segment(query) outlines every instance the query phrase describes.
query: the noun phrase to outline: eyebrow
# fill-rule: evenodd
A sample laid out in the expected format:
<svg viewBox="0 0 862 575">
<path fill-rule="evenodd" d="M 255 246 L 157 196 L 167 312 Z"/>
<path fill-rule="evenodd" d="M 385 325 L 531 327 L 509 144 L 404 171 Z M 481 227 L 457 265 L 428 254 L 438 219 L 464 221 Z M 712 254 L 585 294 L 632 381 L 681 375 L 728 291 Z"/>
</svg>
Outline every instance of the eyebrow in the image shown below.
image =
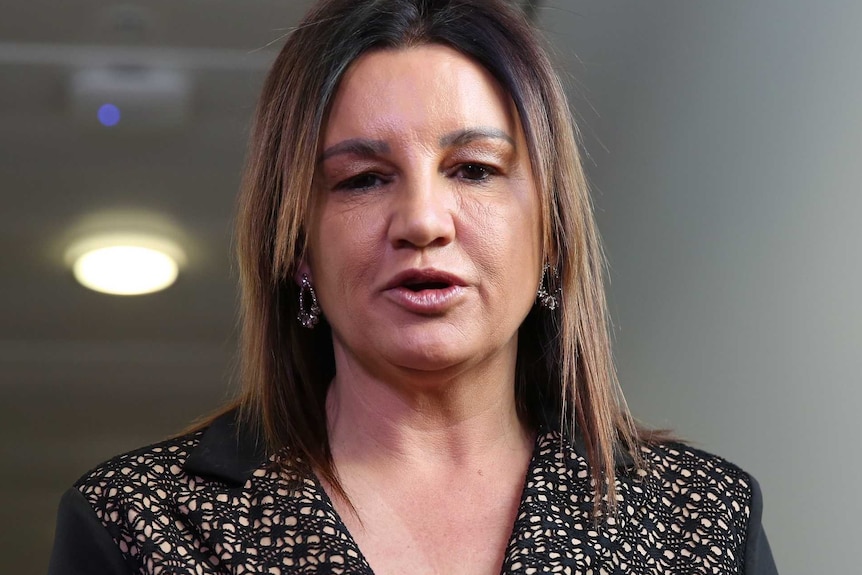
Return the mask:
<svg viewBox="0 0 862 575">
<path fill-rule="evenodd" d="M 342 141 L 329 147 L 321 153 L 318 159 L 318 163 L 322 162 L 334 156 L 338 155 L 349 154 L 364 157 L 370 157 L 390 153 L 390 149 L 387 143 L 383 141 L 359 138 L 355 138 Z"/>
<path fill-rule="evenodd" d="M 515 145 L 514 139 L 504 131 L 496 128 L 485 127 L 479 128 L 472 128 L 460 130 L 450 133 L 442 137 L 439 141 L 440 147 L 462 146 L 481 139 L 501 139 L 507 142 L 514 147 Z"/>
<path fill-rule="evenodd" d="M 337 155 L 354 155 L 362 157 L 371 157 L 390 153 L 390 148 L 386 141 L 360 138 L 352 138 L 333 145 L 323 151 L 318 158 L 318 164 Z M 439 143 L 441 148 L 466 145 L 474 141 L 482 139 L 501 139 L 513 146 L 515 145 L 514 139 L 504 131 L 496 128 L 484 127 L 464 129 L 449 133 L 440 138 Z"/>
</svg>

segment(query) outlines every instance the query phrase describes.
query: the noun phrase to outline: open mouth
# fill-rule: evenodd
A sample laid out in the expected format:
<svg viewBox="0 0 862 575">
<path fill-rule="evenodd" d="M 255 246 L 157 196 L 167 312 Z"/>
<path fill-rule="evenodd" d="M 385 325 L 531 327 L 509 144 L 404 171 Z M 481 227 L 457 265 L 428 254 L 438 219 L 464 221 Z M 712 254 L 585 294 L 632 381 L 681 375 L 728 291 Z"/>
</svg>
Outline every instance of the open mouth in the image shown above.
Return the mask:
<svg viewBox="0 0 862 575">
<path fill-rule="evenodd" d="M 441 281 L 419 281 L 415 282 L 411 282 L 403 284 L 404 287 L 414 292 L 418 292 L 428 290 L 436 290 L 445 289 L 451 286 L 453 284 Z"/>
<path fill-rule="evenodd" d="M 391 289 L 396 288 L 406 290 L 413 292 L 436 291 L 445 291 L 455 287 L 467 285 L 464 280 L 453 274 L 439 270 L 431 269 L 412 269 L 401 273 L 392 278 L 385 289 Z"/>
<path fill-rule="evenodd" d="M 404 309 L 422 315 L 438 315 L 447 311 L 464 299 L 467 282 L 451 273 L 431 268 L 421 269 L 414 268 L 403 272 L 393 277 L 384 289 L 385 296 Z"/>
</svg>

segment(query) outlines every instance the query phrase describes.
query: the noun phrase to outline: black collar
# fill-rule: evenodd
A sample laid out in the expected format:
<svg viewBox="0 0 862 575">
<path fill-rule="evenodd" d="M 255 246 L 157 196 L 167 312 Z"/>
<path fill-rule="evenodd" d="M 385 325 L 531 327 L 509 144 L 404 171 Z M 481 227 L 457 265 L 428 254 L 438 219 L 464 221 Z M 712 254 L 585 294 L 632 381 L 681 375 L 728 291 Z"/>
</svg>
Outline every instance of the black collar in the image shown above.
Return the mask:
<svg viewBox="0 0 862 575">
<path fill-rule="evenodd" d="M 216 418 L 203 434 L 198 445 L 192 450 L 183 467 L 184 471 L 190 474 L 220 480 L 234 487 L 239 487 L 245 484 L 255 470 L 262 466 L 267 460 L 263 439 L 249 430 L 239 419 L 237 410 L 232 410 Z"/>
</svg>

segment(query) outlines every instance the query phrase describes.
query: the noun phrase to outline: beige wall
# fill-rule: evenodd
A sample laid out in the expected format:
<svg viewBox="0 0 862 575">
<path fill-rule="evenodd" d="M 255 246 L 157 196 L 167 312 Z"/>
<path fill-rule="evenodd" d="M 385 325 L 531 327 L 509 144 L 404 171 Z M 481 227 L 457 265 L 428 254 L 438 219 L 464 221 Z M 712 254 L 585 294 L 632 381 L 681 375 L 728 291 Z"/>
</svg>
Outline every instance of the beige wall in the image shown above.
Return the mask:
<svg viewBox="0 0 862 575">
<path fill-rule="evenodd" d="M 581 85 L 574 102 L 584 121 L 600 223 L 608 248 L 620 370 L 627 396 L 635 414 L 651 424 L 674 427 L 683 436 L 742 465 L 760 480 L 765 496 L 765 523 L 781 574 L 857 573 L 852 550 L 862 533 L 858 520 L 862 499 L 855 484 L 861 473 L 858 421 L 862 397 L 862 303 L 862 65 L 862 2 L 779 0 L 762 1 L 608 0 L 584 2 L 545 2 L 538 17 Z"/>
</svg>

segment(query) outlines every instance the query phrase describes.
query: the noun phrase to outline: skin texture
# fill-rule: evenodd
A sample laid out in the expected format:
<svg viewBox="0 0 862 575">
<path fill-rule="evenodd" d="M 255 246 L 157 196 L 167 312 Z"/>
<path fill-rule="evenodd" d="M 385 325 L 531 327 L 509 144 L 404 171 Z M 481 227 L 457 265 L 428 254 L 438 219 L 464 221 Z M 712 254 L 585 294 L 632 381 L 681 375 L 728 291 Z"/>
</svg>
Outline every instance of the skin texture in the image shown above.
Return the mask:
<svg viewBox="0 0 862 575">
<path fill-rule="evenodd" d="M 514 379 L 518 328 L 533 305 L 541 270 L 539 203 L 523 133 L 509 97 L 482 67 L 450 48 L 431 45 L 399 50 L 376 51 L 360 57 L 345 74 L 330 111 L 319 159 L 314 220 L 309 227 L 309 258 L 300 268 L 313 282 L 324 314 L 332 327 L 337 373 L 328 395 L 328 423 L 334 463 L 355 511 L 335 497 L 335 506 L 376 573 L 498 573 L 515 515 L 532 447 L 532 434 L 518 419 L 515 408 Z M 441 289 L 418 292 L 392 282 L 409 270 L 434 270 L 452 275 Z"/>
</svg>

